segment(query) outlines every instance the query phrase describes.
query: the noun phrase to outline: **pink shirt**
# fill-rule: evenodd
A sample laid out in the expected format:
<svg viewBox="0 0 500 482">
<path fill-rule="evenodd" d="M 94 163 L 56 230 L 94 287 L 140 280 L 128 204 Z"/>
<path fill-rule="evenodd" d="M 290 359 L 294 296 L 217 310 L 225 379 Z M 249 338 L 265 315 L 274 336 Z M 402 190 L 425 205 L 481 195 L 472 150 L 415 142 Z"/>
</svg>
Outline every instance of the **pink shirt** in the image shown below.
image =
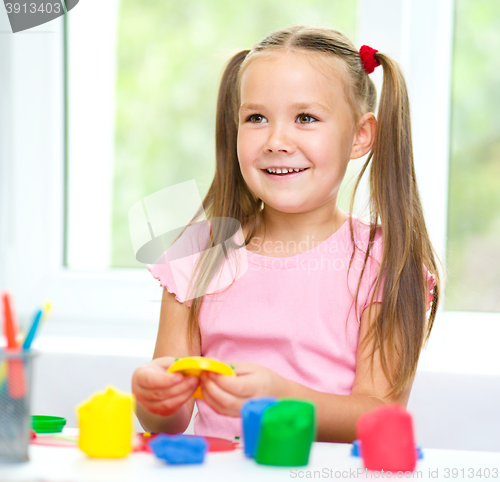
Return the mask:
<svg viewBox="0 0 500 482">
<path fill-rule="evenodd" d="M 283 377 L 293 380 L 317 391 L 349 396 L 353 385 L 361 314 L 369 304 L 378 272 L 382 251 L 381 229 L 377 231 L 359 291 L 357 314 L 353 302 L 369 236 L 369 226 L 353 216 L 354 235 L 357 246 L 348 279 L 347 274 L 352 251 L 349 224 L 348 220 L 325 241 L 309 250 L 288 258 L 269 257 L 245 250 L 248 264 L 246 272 L 224 291 L 205 295 L 199 319 L 202 342 L 201 355 L 227 362 L 238 361 L 253 362 L 271 369 Z M 230 438 L 240 434 L 241 419 L 217 414 L 204 400 L 197 400 L 199 413 L 195 420 L 195 432 L 201 435 Z M 147 267 L 153 276 L 179 300 L 177 287 L 168 260 L 168 251 L 158 262 Z M 373 301 L 381 301 L 381 296 L 376 295 Z"/>
</svg>

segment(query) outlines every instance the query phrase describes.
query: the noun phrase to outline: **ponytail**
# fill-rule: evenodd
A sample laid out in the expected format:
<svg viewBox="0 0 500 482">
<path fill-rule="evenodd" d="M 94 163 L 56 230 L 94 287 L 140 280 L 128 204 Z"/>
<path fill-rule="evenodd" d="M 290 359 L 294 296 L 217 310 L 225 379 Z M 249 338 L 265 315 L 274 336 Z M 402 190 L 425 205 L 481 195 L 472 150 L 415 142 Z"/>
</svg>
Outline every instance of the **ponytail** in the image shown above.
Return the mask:
<svg viewBox="0 0 500 482">
<path fill-rule="evenodd" d="M 371 160 L 370 179 L 370 247 L 373 242 L 377 227 L 382 226 L 383 250 L 380 269 L 372 298 L 383 287 L 383 300 L 379 314 L 370 329 L 364 342 L 375 341 L 371 356 L 373 370 L 373 360 L 376 351 L 380 350 L 382 369 L 393 387 L 389 395 L 395 397 L 401 393 L 413 379 L 422 347 L 429 337 L 437 311 L 439 288 L 439 277 L 433 249 L 426 228 L 416 178 L 413 160 L 409 103 L 405 81 L 398 64 L 385 55 L 377 52 L 376 59 L 383 67 L 383 83 L 378 113 L 378 122 L 373 149 L 361 172 L 355 187 L 355 192 L 361 178 Z M 426 316 L 429 291 L 427 277 L 423 274 L 426 267 L 436 280 L 433 295 L 432 309 L 427 323 Z M 398 357 L 396 373 L 390 368 Z M 365 264 L 369 254 L 369 247 L 365 258 Z M 398 345 L 402 351 L 396 354 Z"/>
</svg>

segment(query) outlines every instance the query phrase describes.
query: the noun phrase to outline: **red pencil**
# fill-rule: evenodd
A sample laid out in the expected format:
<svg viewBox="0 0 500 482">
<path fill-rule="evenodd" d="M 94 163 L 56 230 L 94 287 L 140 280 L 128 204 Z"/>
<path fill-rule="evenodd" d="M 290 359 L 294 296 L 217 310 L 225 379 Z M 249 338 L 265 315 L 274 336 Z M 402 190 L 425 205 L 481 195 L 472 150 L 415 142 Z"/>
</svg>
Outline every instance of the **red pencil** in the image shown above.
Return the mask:
<svg viewBox="0 0 500 482">
<path fill-rule="evenodd" d="M 20 352 L 22 347 L 17 343 L 19 330 L 12 301 L 12 296 L 7 291 L 3 291 L 2 296 L 4 320 L 4 334 L 7 340 L 8 351 Z M 23 398 L 26 394 L 26 378 L 23 360 L 22 358 L 13 358 L 8 361 L 8 373 L 7 377 L 8 387 L 8 393 L 11 398 L 16 399 Z"/>
<path fill-rule="evenodd" d="M 3 290 L 2 295 L 3 308 L 4 316 L 4 334 L 6 338 L 8 348 L 15 348 L 18 344 L 16 338 L 19 332 L 16 318 L 15 313 L 12 308 L 12 297 L 9 292 Z"/>
</svg>

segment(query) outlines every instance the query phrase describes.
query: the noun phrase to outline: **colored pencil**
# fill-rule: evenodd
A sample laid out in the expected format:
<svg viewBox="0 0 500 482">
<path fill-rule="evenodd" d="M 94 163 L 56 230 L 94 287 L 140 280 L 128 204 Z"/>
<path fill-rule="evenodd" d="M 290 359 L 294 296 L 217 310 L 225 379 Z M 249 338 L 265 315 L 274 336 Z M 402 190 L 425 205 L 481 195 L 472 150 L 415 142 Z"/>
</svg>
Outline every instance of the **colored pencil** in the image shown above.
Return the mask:
<svg viewBox="0 0 500 482">
<path fill-rule="evenodd" d="M 17 342 L 19 334 L 19 330 L 12 300 L 11 294 L 6 291 L 2 291 L 2 296 L 4 320 L 4 333 L 7 340 L 7 351 L 16 352 L 20 352 L 21 348 Z M 7 380 L 8 394 L 13 399 L 20 399 L 25 397 L 26 393 L 26 376 L 24 364 L 22 358 L 13 357 L 8 360 Z"/>
<path fill-rule="evenodd" d="M 43 309 L 39 309 L 36 314 L 29 330 L 23 343 L 22 348 L 26 350 L 30 348 L 38 328 L 41 317 L 42 319 Z"/>
</svg>

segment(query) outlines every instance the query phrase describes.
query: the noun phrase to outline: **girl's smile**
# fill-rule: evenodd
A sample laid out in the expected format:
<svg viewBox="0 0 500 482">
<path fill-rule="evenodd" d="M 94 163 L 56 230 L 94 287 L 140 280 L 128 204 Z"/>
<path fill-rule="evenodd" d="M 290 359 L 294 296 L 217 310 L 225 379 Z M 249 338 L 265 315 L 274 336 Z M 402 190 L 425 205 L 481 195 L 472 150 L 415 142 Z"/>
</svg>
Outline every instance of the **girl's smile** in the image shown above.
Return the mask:
<svg viewBox="0 0 500 482">
<path fill-rule="evenodd" d="M 263 172 L 268 174 L 273 181 L 278 181 L 280 182 L 286 180 L 293 179 L 299 176 L 304 172 L 310 168 L 289 168 L 291 167 L 285 168 L 286 167 L 280 168 L 273 167 L 271 168 L 263 169 Z"/>
</svg>

